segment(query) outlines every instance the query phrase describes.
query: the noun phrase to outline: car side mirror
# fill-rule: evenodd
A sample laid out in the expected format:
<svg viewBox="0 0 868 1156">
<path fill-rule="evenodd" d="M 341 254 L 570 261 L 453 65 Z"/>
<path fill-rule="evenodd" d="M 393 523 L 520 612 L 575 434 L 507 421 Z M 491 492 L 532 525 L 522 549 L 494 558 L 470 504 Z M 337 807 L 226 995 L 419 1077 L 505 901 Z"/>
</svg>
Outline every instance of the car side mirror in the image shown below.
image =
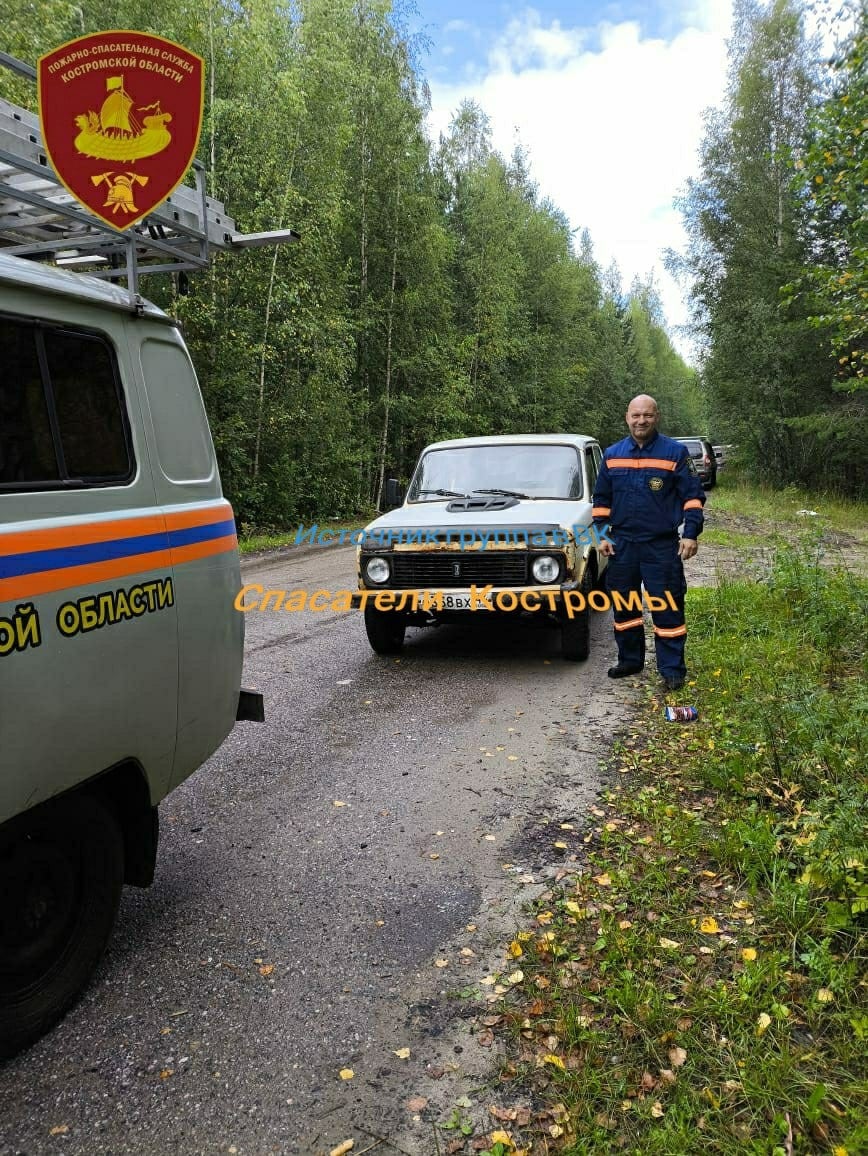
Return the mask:
<svg viewBox="0 0 868 1156">
<path fill-rule="evenodd" d="M 383 497 L 384 510 L 386 511 L 394 509 L 402 505 L 405 497 L 405 488 L 394 478 L 390 478 L 385 481 Z"/>
</svg>

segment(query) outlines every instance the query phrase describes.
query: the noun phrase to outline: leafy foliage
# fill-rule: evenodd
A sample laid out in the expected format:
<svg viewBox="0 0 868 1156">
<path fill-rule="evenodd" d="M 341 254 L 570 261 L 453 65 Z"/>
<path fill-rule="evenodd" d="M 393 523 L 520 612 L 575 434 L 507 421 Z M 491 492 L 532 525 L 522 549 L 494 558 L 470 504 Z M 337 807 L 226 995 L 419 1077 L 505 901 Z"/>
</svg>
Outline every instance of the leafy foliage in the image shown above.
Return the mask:
<svg viewBox="0 0 868 1156">
<path fill-rule="evenodd" d="M 471 102 L 459 110 L 446 137 L 433 146 L 423 131 L 428 98 L 417 51 L 389 0 L 208 0 L 204 7 L 185 0 L 155 0 L 145 15 L 128 0 L 86 0 L 80 6 L 13 0 L 7 18 L 10 48 L 27 61 L 71 37 L 109 27 L 141 27 L 175 38 L 206 59 L 206 109 L 199 158 L 208 172 L 209 191 L 223 201 L 242 232 L 292 227 L 302 236 L 299 244 L 215 257 L 206 273 L 173 283 L 162 273 L 144 277 L 144 292 L 183 321 L 209 413 L 224 486 L 242 524 L 269 532 L 303 517 L 343 516 L 377 507 L 386 475 L 407 476 L 422 446 L 435 438 L 486 433 L 569 430 L 592 433 L 609 443 L 622 435 L 625 403 L 640 390 L 659 396 L 668 433 L 692 432 L 706 424 L 697 380 L 670 343 L 652 286 L 634 285 L 629 294 L 598 270 L 587 235 L 576 250 L 568 223 L 557 207 L 540 198 L 520 148 L 509 160 L 492 151 L 485 112 Z M 0 92 L 32 106 L 36 94 L 19 79 L 0 72 Z"/>
<path fill-rule="evenodd" d="M 840 396 L 841 377 L 856 385 L 863 361 L 865 317 L 864 117 L 865 113 L 864 18 L 838 65 L 838 81 L 826 99 L 822 99 L 824 78 L 811 44 L 805 40 L 798 0 L 742 1 L 736 5 L 730 53 L 730 82 L 725 105 L 707 115 L 699 176 L 690 182 L 680 203 L 689 235 L 688 251 L 672 265 L 691 276 L 694 325 L 706 348 L 702 377 L 708 394 L 714 438 L 739 445 L 740 456 L 755 478 L 831 486 L 852 494 L 863 493 L 867 475 L 852 433 L 865 418 L 864 398 Z"/>
</svg>

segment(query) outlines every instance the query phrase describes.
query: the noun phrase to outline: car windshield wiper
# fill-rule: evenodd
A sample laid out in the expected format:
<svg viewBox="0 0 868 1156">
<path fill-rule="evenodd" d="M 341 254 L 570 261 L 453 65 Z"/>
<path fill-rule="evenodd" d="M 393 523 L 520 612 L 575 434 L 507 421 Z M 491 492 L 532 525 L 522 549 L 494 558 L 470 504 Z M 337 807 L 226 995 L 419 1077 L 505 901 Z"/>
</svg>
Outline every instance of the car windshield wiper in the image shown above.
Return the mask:
<svg viewBox="0 0 868 1156">
<path fill-rule="evenodd" d="M 498 488 L 490 488 L 488 489 L 476 489 L 472 492 L 474 493 L 498 495 L 523 499 L 529 498 L 529 495 L 519 492 L 511 490 Z"/>
<path fill-rule="evenodd" d="M 418 494 L 426 494 L 444 497 L 466 498 L 469 495 L 441 488 L 435 489 L 424 489 L 424 488 L 417 491 Z"/>
</svg>

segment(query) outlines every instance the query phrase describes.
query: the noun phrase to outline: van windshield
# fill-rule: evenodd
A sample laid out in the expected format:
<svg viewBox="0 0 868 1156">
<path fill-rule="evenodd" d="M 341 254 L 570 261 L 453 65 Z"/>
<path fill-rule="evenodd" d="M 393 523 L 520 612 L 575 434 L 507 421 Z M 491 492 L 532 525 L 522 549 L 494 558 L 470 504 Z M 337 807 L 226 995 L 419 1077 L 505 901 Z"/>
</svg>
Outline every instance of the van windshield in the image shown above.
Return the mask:
<svg viewBox="0 0 868 1156">
<path fill-rule="evenodd" d="M 579 500 L 583 495 L 582 469 L 578 451 L 573 446 L 517 443 L 453 447 L 430 451 L 423 456 L 409 488 L 407 502 L 444 500 L 444 494 L 434 495 L 438 491 L 448 491 L 454 494 L 471 495 L 480 491 L 506 491 L 536 499 L 545 498 Z"/>
</svg>

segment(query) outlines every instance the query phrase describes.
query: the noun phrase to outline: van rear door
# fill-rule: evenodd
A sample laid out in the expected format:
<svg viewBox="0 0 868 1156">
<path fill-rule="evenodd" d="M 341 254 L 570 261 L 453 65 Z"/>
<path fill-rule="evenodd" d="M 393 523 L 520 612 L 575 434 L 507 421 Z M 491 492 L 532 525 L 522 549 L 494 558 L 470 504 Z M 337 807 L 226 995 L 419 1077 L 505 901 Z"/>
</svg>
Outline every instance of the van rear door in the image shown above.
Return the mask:
<svg viewBox="0 0 868 1156">
<path fill-rule="evenodd" d="M 154 481 L 158 504 L 166 518 L 177 598 L 179 688 L 178 741 L 172 785 L 178 783 L 204 761 L 230 731 L 237 715 L 243 651 L 243 615 L 232 608 L 241 584 L 233 510 L 222 494 L 217 466 L 205 412 L 192 363 L 177 331 L 167 327 L 144 336 L 139 349 L 140 365 L 154 447 Z"/>
</svg>

